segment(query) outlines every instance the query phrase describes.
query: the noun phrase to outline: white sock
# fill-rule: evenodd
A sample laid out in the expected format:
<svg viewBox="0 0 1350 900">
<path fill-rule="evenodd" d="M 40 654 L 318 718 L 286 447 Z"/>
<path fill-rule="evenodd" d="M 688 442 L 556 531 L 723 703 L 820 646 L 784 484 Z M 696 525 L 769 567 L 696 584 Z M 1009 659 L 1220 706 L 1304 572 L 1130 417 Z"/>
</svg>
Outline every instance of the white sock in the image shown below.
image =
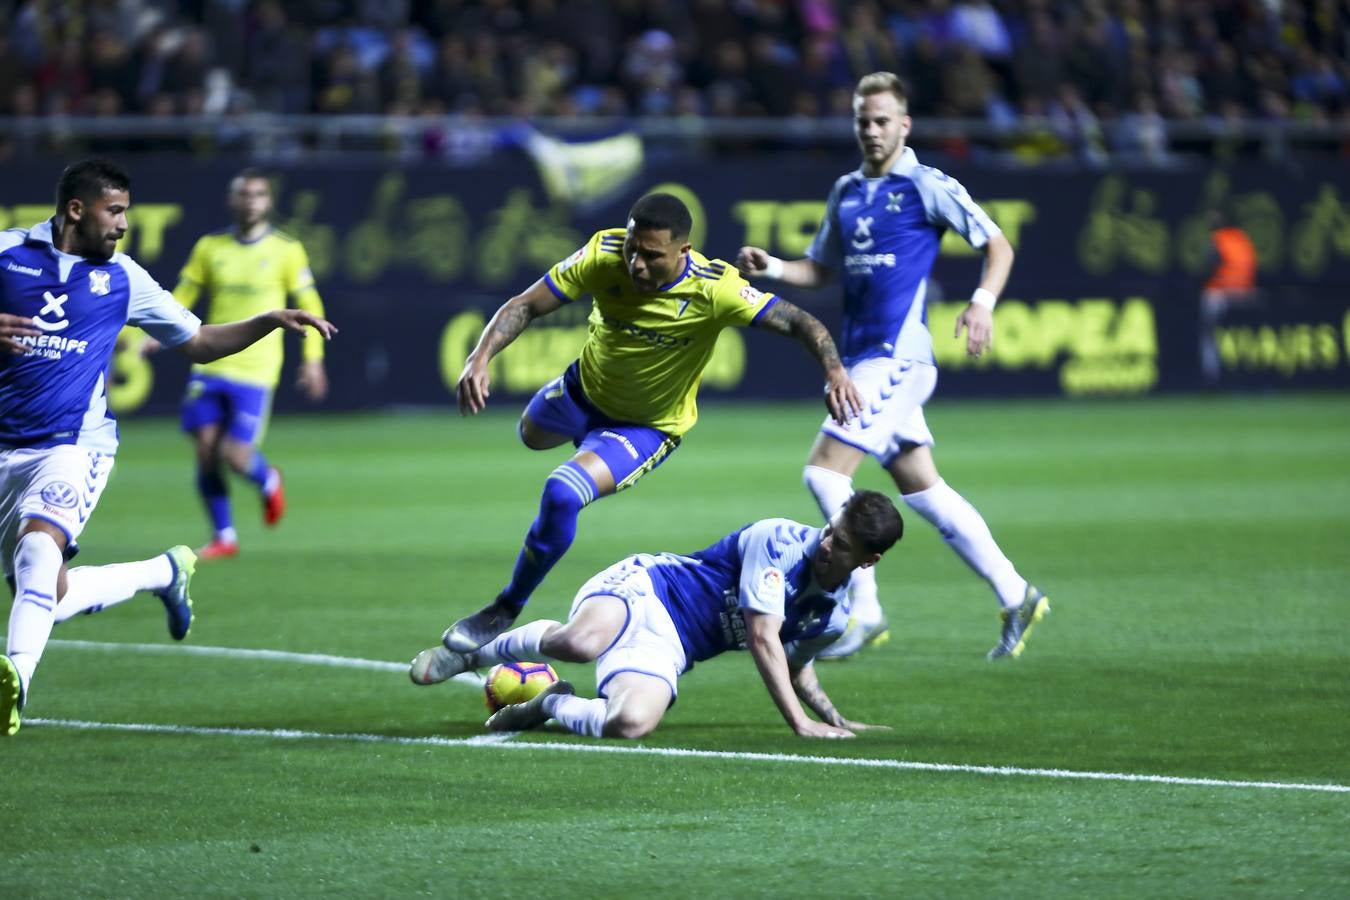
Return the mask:
<svg viewBox="0 0 1350 900">
<path fill-rule="evenodd" d="M 879 604 L 876 577 L 876 567 L 872 566 L 855 570 L 852 574 L 848 593 L 850 613 L 863 627 L 868 628 L 882 622 L 885 616 Z"/>
<path fill-rule="evenodd" d="M 607 714 L 607 701 L 601 698 L 587 699 L 573 695 L 555 694 L 544 699 L 543 710 L 570 731 L 582 736 L 601 737 Z"/>
<path fill-rule="evenodd" d="M 30 532 L 19 539 L 14 556 L 15 596 L 8 624 L 7 653 L 19 673 L 25 693 L 48 641 L 54 622 L 54 613 L 57 603 L 57 585 L 63 560 L 62 552 L 51 535 L 40 532 Z"/>
<path fill-rule="evenodd" d="M 989 582 L 1003 607 L 1009 609 L 1019 607 L 1025 595 L 1027 581 L 1018 574 L 1014 566 L 997 545 L 987 525 L 976 509 L 942 480 L 932 487 L 920 492 L 900 495 L 902 500 L 938 529 L 944 539 L 974 571 Z"/>
<path fill-rule="evenodd" d="M 96 612 L 130 599 L 139 591 L 158 591 L 167 588 L 173 580 L 173 567 L 166 555 L 162 554 L 151 559 L 134 562 L 93 567 L 87 566 L 70 569 L 67 574 L 67 591 L 55 610 L 55 622 L 59 624 L 79 614 Z"/>
<path fill-rule="evenodd" d="M 505 662 L 540 661 L 544 655 L 539 647 L 546 631 L 559 623 L 551 620 L 537 620 L 503 633 L 492 641 L 475 651 L 477 666 L 490 666 Z"/>
<path fill-rule="evenodd" d="M 815 499 L 826 521 L 831 521 L 835 515 L 853 495 L 852 478 L 830 469 L 807 464 L 803 472 L 803 481 Z M 884 615 L 878 601 L 875 567 L 854 571 L 849 591 L 851 614 L 866 628 L 883 621 Z"/>
<path fill-rule="evenodd" d="M 237 533 L 235 527 L 227 527 L 227 528 L 215 531 L 214 539 L 221 542 L 234 544 L 238 542 Z"/>
</svg>

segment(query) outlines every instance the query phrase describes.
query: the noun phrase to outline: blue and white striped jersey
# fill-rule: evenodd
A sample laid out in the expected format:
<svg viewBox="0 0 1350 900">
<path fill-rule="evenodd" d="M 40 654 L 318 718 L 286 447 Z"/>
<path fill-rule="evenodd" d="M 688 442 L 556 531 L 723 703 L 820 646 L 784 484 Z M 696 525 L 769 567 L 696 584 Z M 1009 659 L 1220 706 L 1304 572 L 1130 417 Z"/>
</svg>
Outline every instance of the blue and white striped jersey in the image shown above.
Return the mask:
<svg viewBox="0 0 1350 900">
<path fill-rule="evenodd" d="M 817 584 L 810 563 L 824 530 L 785 519 L 765 519 L 735 531 L 709 547 L 689 555 L 661 554 L 640 557 L 660 598 L 677 628 L 689 665 L 729 650 L 746 648 L 745 609 L 784 617 L 779 634 L 787 650 L 790 666 L 804 665 L 846 630 L 848 615 L 846 601 L 848 582 L 828 593 Z"/>
<path fill-rule="evenodd" d="M 932 340 L 927 328 L 925 302 L 927 281 L 945 230 L 951 227 L 978 250 L 1001 230 L 972 199 L 961 184 L 935 168 L 920 165 L 911 148 L 906 148 L 890 171 L 881 177 L 868 179 L 860 169 L 839 178 L 830 193 L 824 219 L 806 255 L 816 263 L 843 273 L 844 311 L 840 350 L 847 366 L 875 356 L 933 363 Z"/>
<path fill-rule="evenodd" d="M 119 251 L 106 261 L 86 259 L 59 251 L 53 244 L 51 220 L 30 228 L 0 232 L 0 311 L 30 319 L 42 335 L 21 339 L 30 349 L 26 355 L 0 354 L 0 447 L 46 447 L 69 443 L 108 453 L 116 451 L 118 436 L 115 420 L 107 405 L 107 385 L 116 339 L 126 323 L 137 325 L 166 346 L 176 346 L 196 335 L 201 320 L 176 302 L 138 263 Z"/>
</svg>

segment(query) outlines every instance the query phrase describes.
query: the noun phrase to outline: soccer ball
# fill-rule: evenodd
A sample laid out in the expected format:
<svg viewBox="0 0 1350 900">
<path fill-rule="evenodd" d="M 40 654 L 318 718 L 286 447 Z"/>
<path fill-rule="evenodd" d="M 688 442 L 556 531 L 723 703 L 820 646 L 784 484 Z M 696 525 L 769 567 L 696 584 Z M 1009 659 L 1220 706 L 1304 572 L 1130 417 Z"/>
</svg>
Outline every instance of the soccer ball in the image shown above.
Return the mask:
<svg viewBox="0 0 1350 900">
<path fill-rule="evenodd" d="M 559 680 L 556 673 L 548 664 L 532 662 L 512 662 L 496 665 L 487 673 L 484 684 L 486 704 L 491 711 L 495 712 L 506 706 L 525 702 L 536 696 L 549 685 Z"/>
</svg>

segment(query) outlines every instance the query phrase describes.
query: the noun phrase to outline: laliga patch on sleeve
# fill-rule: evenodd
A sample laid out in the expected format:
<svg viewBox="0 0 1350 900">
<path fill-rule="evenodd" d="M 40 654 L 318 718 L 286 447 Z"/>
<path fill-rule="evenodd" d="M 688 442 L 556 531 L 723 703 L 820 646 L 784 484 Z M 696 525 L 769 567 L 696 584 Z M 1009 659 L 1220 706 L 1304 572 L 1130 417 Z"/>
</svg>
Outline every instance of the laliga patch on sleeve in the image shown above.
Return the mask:
<svg viewBox="0 0 1350 900">
<path fill-rule="evenodd" d="M 740 296 L 748 303 L 753 305 L 759 302 L 765 296 L 762 292 L 750 285 L 746 285 L 740 292 Z"/>
<path fill-rule="evenodd" d="M 558 264 L 558 274 L 564 273 L 582 259 L 586 253 L 584 247 L 577 250 L 571 255 Z"/>
<path fill-rule="evenodd" d="M 784 589 L 784 577 L 781 571 L 775 567 L 770 567 L 763 572 L 760 579 L 760 590 L 762 594 L 769 595 L 781 595 Z"/>
</svg>

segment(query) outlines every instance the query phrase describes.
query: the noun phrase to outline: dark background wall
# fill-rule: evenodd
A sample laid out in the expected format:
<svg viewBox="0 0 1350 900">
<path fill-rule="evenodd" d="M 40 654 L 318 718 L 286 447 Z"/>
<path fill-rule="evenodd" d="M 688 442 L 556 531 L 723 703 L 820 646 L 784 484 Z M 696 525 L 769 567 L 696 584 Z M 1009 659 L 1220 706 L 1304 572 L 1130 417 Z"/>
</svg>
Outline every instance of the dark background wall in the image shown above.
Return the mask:
<svg viewBox="0 0 1350 900">
<path fill-rule="evenodd" d="M 997 311 L 995 352 L 984 361 L 967 360 L 950 336 L 953 321 L 978 279 L 980 258 L 951 234 L 937 266 L 930 318 L 942 372 L 943 396 L 1011 394 L 1126 395 L 1199 388 L 1197 311 L 1207 243 L 1205 213 L 1223 202 L 1252 235 L 1260 255 L 1261 304 L 1232 315 L 1219 332 L 1225 387 L 1342 386 L 1350 382 L 1350 200 L 1342 166 L 1332 161 L 1290 169 L 1251 163 L 1217 171 L 1078 171 L 948 168 L 1003 226 L 1019 252 L 1012 278 Z M 762 245 L 785 257 L 801 256 L 815 230 L 831 182 L 857 164 L 852 154 L 778 155 L 770 168 L 749 159 L 681 163 L 650 160 L 624 178 L 589 180 L 583 197 L 543 180 L 528 156 L 512 153 L 468 169 L 364 163 L 314 163 L 277 170 L 277 224 L 305 242 L 330 316 L 343 331 L 330 347 L 331 409 L 448 403 L 464 356 L 494 309 L 580 245 L 595 229 L 621 225 L 634 198 L 657 187 L 683 195 L 696 216 L 695 245 L 709 256 L 731 259 L 742 244 Z M 169 288 L 197 236 L 228 224 L 223 199 L 235 163 L 172 158 L 135 159 L 131 233 L 122 245 Z M 814 396 L 820 381 L 808 356 L 782 340 L 752 331 L 726 335 L 705 380 L 705 394 L 757 398 Z M 537 323 L 500 359 L 495 379 L 498 395 L 526 395 L 570 362 L 584 337 L 586 309 L 580 305 Z M 170 353 L 144 362 L 130 348 L 116 360 L 114 401 L 122 411 L 167 412 L 175 407 L 186 367 Z M 46 217 L 62 161 L 8 164 L 0 175 L 0 226 L 26 226 Z M 832 326 L 838 322 L 836 291 L 784 292 Z M 280 410 L 301 405 L 294 392 L 283 388 L 276 401 Z"/>
</svg>

